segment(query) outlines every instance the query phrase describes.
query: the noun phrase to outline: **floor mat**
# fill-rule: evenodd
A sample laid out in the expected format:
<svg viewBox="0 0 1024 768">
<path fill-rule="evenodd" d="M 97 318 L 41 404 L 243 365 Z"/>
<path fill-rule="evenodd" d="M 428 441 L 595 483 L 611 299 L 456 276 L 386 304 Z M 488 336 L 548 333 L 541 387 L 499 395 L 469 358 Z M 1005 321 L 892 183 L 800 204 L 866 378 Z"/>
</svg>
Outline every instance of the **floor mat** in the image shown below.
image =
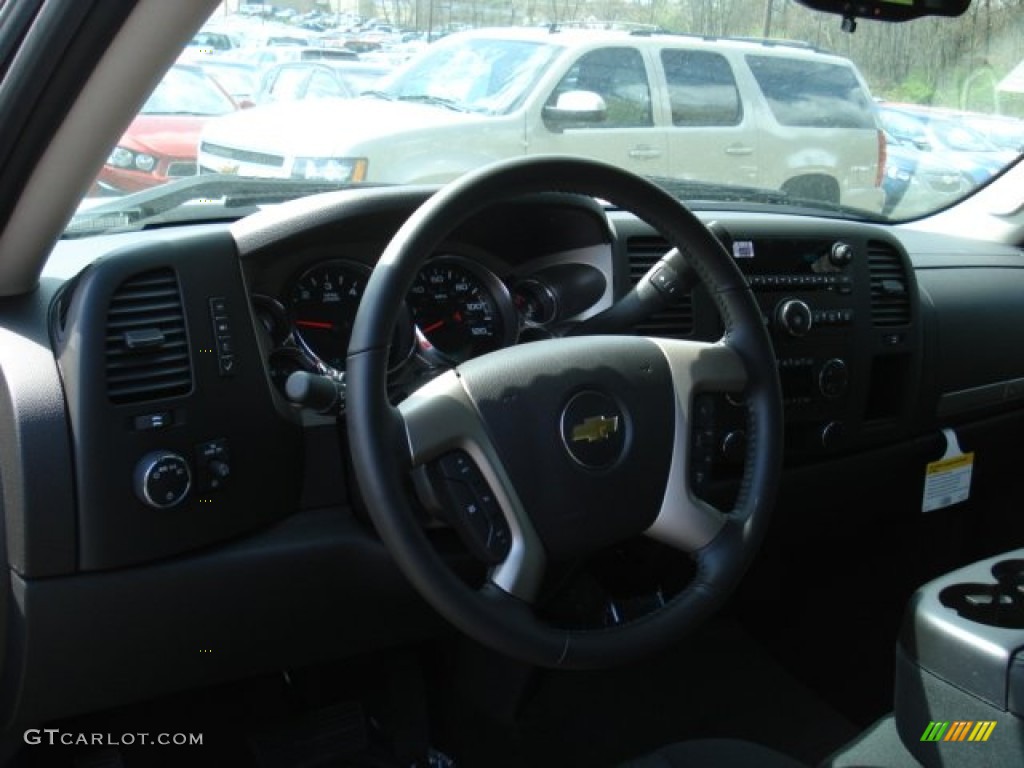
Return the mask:
<svg viewBox="0 0 1024 768">
<path fill-rule="evenodd" d="M 813 765 L 856 735 L 859 729 L 786 671 L 733 621 L 718 617 L 671 652 L 638 664 L 601 672 L 542 672 L 510 728 L 490 721 L 480 701 L 450 700 L 446 732 L 459 743 L 455 749 L 461 768 L 517 766 L 609 766 L 672 742 L 691 738 L 714 737 L 742 738 L 769 746 Z"/>
</svg>

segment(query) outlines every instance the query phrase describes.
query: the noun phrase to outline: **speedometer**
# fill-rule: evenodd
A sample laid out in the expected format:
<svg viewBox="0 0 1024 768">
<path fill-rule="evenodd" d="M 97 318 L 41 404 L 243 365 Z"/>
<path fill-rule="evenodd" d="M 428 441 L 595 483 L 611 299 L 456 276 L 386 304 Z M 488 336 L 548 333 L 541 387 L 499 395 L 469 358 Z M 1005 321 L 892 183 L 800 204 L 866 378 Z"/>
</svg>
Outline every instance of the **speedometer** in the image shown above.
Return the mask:
<svg viewBox="0 0 1024 768">
<path fill-rule="evenodd" d="M 317 264 L 300 275 L 293 285 L 288 304 L 288 309 L 296 334 L 305 347 L 323 363 L 336 370 L 344 370 L 348 347 L 355 316 L 371 271 L 366 265 L 344 260 L 333 260 Z M 392 368 L 404 361 L 410 353 L 413 340 L 411 326 L 407 316 L 399 321 L 392 340 L 391 361 Z"/>
<path fill-rule="evenodd" d="M 407 299 L 416 326 L 432 347 L 455 363 L 501 348 L 515 341 L 517 324 L 508 289 L 492 272 L 469 260 L 456 256 L 442 256 L 428 262 L 417 275 Z"/>
</svg>

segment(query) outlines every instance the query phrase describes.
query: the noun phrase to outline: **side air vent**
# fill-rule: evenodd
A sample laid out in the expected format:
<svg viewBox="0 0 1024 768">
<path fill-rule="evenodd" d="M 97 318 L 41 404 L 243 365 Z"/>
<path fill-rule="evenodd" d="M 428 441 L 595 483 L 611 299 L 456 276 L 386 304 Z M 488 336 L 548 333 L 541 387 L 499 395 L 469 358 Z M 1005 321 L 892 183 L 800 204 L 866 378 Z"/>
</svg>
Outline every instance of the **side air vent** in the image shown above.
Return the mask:
<svg viewBox="0 0 1024 768">
<path fill-rule="evenodd" d="M 694 329 L 694 316 L 691 294 L 687 294 L 677 303 L 652 315 L 645 321 L 634 326 L 636 333 L 641 335 L 672 338 L 682 338 L 690 336 Z M 670 248 L 662 238 L 643 236 L 629 238 L 627 242 L 627 250 L 631 283 L 636 284 L 647 272 Z"/>
<path fill-rule="evenodd" d="M 106 379 L 109 399 L 115 403 L 131 403 L 177 396 L 188 393 L 193 386 L 184 314 L 178 282 L 174 271 L 167 267 L 139 274 L 123 282 L 113 295 L 108 310 L 106 330 Z"/>
<path fill-rule="evenodd" d="M 873 324 L 877 327 L 903 326 L 909 323 L 911 318 L 910 289 L 907 275 L 899 253 L 891 245 L 873 240 L 867 245 L 871 291 L 871 313 Z"/>
</svg>

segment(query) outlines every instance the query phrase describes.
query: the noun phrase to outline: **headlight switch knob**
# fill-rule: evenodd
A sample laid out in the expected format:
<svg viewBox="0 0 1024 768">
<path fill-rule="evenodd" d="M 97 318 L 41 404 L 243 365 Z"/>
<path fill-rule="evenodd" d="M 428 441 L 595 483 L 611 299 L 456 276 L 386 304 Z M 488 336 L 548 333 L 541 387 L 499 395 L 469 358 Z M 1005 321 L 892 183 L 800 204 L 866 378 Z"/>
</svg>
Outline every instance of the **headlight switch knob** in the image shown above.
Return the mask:
<svg viewBox="0 0 1024 768">
<path fill-rule="evenodd" d="M 191 470 L 187 461 L 180 455 L 171 451 L 159 450 L 147 454 L 140 459 L 136 466 L 134 474 L 134 487 L 136 495 L 144 504 L 156 509 L 168 509 L 181 503 L 187 496 L 191 488 L 192 480 Z"/>
</svg>

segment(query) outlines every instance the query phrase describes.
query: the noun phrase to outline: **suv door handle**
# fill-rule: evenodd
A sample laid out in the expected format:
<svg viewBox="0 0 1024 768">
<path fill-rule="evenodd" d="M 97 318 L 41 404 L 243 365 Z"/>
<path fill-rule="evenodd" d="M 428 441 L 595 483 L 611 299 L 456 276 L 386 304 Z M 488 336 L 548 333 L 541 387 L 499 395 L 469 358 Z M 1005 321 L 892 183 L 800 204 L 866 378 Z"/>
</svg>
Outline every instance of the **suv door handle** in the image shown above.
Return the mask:
<svg viewBox="0 0 1024 768">
<path fill-rule="evenodd" d="M 628 157 L 636 159 L 654 159 L 662 156 L 662 150 L 648 145 L 637 145 L 628 151 Z"/>
<path fill-rule="evenodd" d="M 748 156 L 753 154 L 754 149 L 750 146 L 739 144 L 735 144 L 725 148 L 725 153 L 732 156 Z"/>
</svg>

